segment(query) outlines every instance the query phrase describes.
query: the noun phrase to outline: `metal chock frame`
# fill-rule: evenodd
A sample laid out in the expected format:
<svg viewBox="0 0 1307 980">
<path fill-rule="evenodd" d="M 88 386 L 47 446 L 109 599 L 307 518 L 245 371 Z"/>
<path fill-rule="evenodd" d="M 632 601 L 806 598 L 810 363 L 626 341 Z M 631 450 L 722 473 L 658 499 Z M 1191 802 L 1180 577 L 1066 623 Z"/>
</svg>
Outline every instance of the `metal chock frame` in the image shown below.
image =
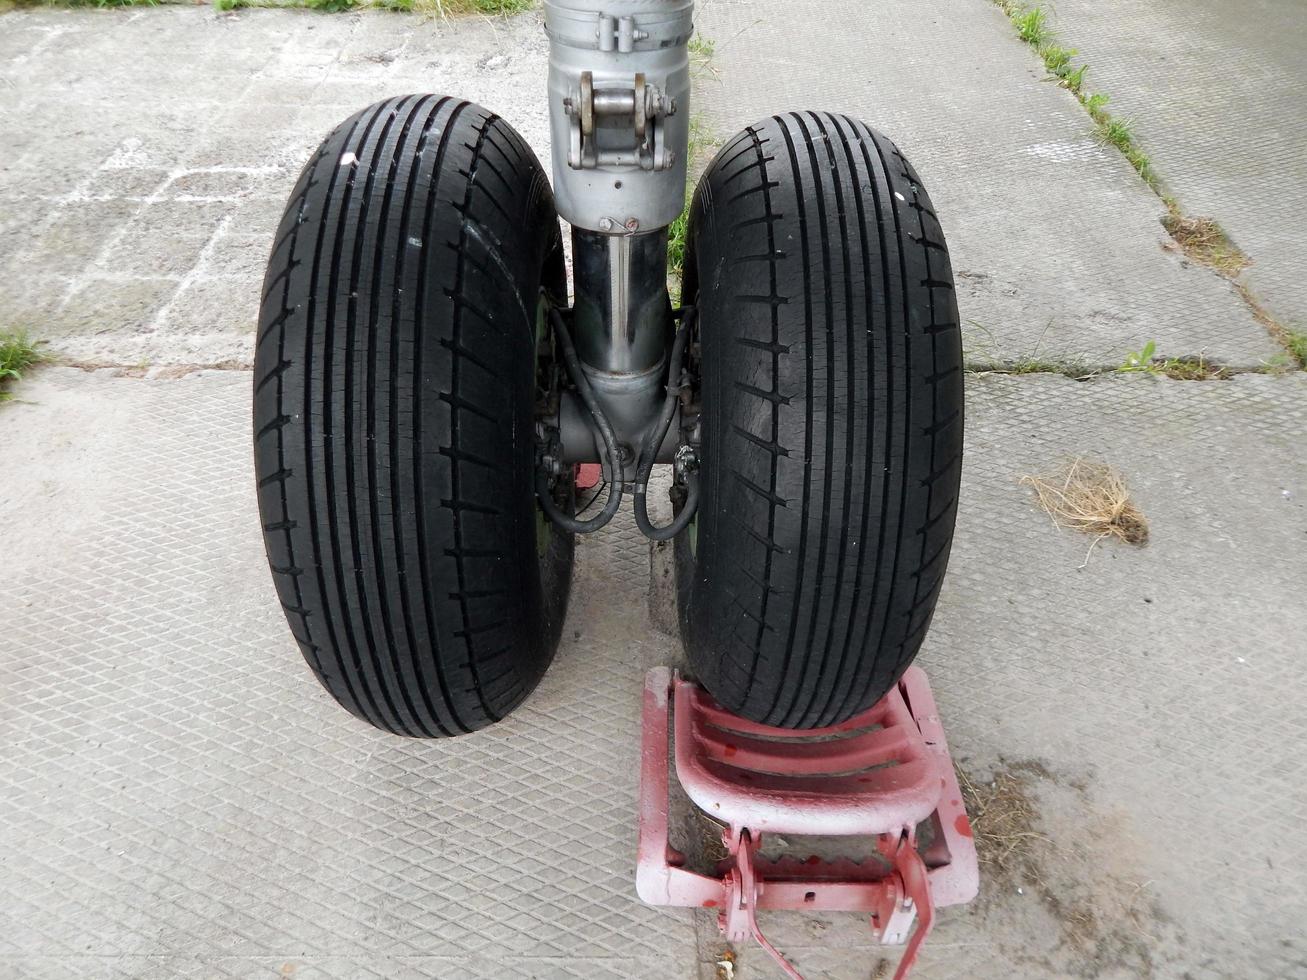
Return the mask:
<svg viewBox="0 0 1307 980">
<path fill-rule="evenodd" d="M 789 730 L 755 724 L 725 712 L 699 687 L 664 667 L 648 672 L 644 689 L 637 892 L 648 904 L 718 909 L 718 926 L 730 943 L 755 939 L 790 978 L 803 978 L 762 933 L 755 910 L 857 911 L 869 914 L 874 935 L 885 945 L 907 944 L 895 977 L 906 978 L 932 925 L 936 908 L 970 902 L 977 894 L 979 879 L 974 839 L 925 672 L 911 666 L 894 689 L 873 708 L 839 725 L 823 729 Z M 669 839 L 669 733 L 674 729 L 675 775 L 693 804 L 727 825 L 722 837 L 728 853 L 713 877 L 690 870 Z M 877 838 L 876 851 L 860 860 L 770 859 L 759 854 L 763 833 Z"/>
</svg>

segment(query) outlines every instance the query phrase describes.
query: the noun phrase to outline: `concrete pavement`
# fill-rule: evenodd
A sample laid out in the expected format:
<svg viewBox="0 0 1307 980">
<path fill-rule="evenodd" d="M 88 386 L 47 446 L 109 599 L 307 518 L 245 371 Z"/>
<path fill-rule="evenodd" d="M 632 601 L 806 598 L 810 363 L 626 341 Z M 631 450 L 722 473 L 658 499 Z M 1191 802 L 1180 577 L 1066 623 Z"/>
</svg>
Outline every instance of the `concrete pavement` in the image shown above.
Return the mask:
<svg viewBox="0 0 1307 980">
<path fill-rule="evenodd" d="M 301 661 L 268 588 L 252 494 L 246 423 L 250 374 L 211 370 L 168 381 L 51 368 L 20 388 L 21 402 L 0 412 L 0 437 L 20 481 L 5 480 L 0 499 L 10 536 L 0 596 L 7 622 L 0 652 L 0 821 L 7 829 L 0 857 L 0 969 L 16 976 L 261 976 L 292 968 L 297 976 L 694 977 L 712 978 L 722 946 L 710 916 L 643 908 L 632 890 L 638 702 L 643 669 L 678 657 L 673 639 L 649 627 L 647 547 L 627 517 L 581 548 L 572 610 L 557 664 L 523 710 L 492 731 L 449 742 L 421 743 L 386 737 L 349 718 L 323 693 Z M 976 905 L 943 913 L 920 976 L 1291 976 L 1305 964 L 1297 927 L 1307 909 L 1297 815 L 1303 807 L 1302 703 L 1307 466 L 1294 448 L 1307 430 L 1307 376 L 1200 384 L 1130 378 L 1081 385 L 1058 377 L 974 379 L 969 388 L 968 464 L 953 569 L 921 662 L 929 671 L 958 761 L 981 783 L 992 773 L 1025 773 L 1042 841 L 1018 876 L 989 875 Z M 1101 544 L 1083 569 L 1088 539 L 1053 527 L 1016 480 L 1081 452 L 1119 464 L 1154 530 L 1147 549 Z M 881 955 L 859 916 L 771 915 L 773 937 L 814 977 L 864 978 Z M 756 950 L 742 949 L 738 977 L 772 976 Z"/>
<path fill-rule="evenodd" d="M 822 108 L 851 113 L 891 136 L 914 163 L 942 218 L 958 280 L 967 353 L 973 364 L 1039 361 L 1114 367 L 1151 340 L 1162 357 L 1201 355 L 1232 366 L 1257 367 L 1280 352 L 1228 283 L 1163 248 L 1170 240 L 1159 220 L 1165 209 L 1115 150 L 1099 145 L 1090 119 L 1071 94 L 1046 81 L 1043 67 L 994 4 L 980 1 L 915 0 L 887 5 L 847 0 L 799 0 L 781 5 L 765 0 L 710 0 L 699 7 L 698 25 L 716 44 L 717 79 L 704 81 L 700 102 L 715 130 L 726 136 L 770 113 L 802 108 Z"/>
<path fill-rule="evenodd" d="M 1303 99 L 1303 41 L 1307 26 L 1301 6 L 1268 0 L 1231 4 L 1213 0 L 1166 0 L 1145 4 L 1091 0 L 1058 0 L 1053 23 L 1068 46 L 1076 47 L 1089 66 L 1089 88 L 1110 93 L 1113 111 L 1131 120 L 1136 135 L 1186 212 L 1215 218 L 1253 262 L 1243 276 L 1263 303 L 1288 328 L 1307 333 L 1307 283 L 1303 258 L 1307 251 L 1307 106 Z"/>
</svg>

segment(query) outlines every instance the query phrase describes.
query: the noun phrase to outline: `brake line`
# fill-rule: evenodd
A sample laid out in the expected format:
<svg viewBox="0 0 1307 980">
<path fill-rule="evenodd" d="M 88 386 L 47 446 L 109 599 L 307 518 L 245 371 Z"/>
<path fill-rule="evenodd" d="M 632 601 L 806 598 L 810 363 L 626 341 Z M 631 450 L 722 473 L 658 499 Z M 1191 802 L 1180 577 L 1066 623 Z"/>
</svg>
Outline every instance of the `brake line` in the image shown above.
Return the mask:
<svg viewBox="0 0 1307 980">
<path fill-rule="evenodd" d="M 549 314 L 561 347 L 565 366 L 602 438 L 606 449 L 609 478 L 608 498 L 602 511 L 593 518 L 583 521 L 563 512 L 553 499 L 547 473 L 537 468 L 535 483 L 536 494 L 542 508 L 552 521 L 565 530 L 575 534 L 596 532 L 607 525 L 620 507 L 623 491 L 620 466 L 621 458 L 615 432 L 594 395 L 582 368 L 563 316 L 557 308 L 550 307 Z"/>
<path fill-rule="evenodd" d="M 661 413 L 656 425 L 648 432 L 640 450 L 636 485 L 634 491 L 634 515 L 637 526 L 649 538 L 656 541 L 670 540 L 686 528 L 696 513 L 699 496 L 699 480 L 696 472 L 687 473 L 687 496 L 680 511 L 668 525 L 658 527 L 652 524 L 647 513 L 647 484 L 659 449 L 664 441 L 674 415 L 684 373 L 682 361 L 697 311 L 693 306 L 682 309 L 682 321 L 674 339 L 669 362 L 667 392 Z"/>
<path fill-rule="evenodd" d="M 659 527 L 652 524 L 647 513 L 647 485 L 660 447 L 665 439 L 674 415 L 684 373 L 682 361 L 696 315 L 694 306 L 681 310 L 681 324 L 675 336 L 669 360 L 667 391 L 659 417 L 646 435 L 639 452 L 636 484 L 633 492 L 635 522 L 643 534 L 655 541 L 670 540 L 686 528 L 696 513 L 699 497 L 699 483 L 697 473 L 687 474 L 687 496 L 678 514 L 668 525 Z M 535 490 L 542 507 L 550 519 L 564 530 L 576 534 L 596 532 L 608 524 L 620 506 L 623 493 L 620 452 L 614 430 L 596 397 L 582 368 L 564 318 L 558 309 L 551 307 L 549 314 L 559 340 L 565 367 L 603 440 L 607 456 L 609 493 L 604 508 L 596 517 L 583 521 L 562 511 L 553 499 L 548 478 L 543 470 L 537 470 Z"/>
</svg>

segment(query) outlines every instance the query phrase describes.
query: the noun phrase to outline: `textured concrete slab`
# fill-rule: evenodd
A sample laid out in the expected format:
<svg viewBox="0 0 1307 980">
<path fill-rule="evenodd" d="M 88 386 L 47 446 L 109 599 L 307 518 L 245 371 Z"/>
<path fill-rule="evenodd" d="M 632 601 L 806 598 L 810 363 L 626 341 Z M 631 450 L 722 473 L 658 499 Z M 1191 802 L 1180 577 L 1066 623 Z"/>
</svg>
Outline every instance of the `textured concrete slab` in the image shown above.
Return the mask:
<svg viewBox="0 0 1307 980">
<path fill-rule="evenodd" d="M 7 546 L 0 572 L 0 827 L 0 972 L 18 976 L 359 976 L 713 978 L 721 946 L 709 915 L 643 908 L 632 894 L 638 701 L 643 668 L 678 656 L 674 640 L 649 628 L 647 547 L 626 519 L 582 547 L 563 650 L 541 689 L 502 727 L 452 742 L 419 743 L 376 734 L 328 702 L 291 644 L 264 566 L 250 483 L 247 372 L 204 372 L 165 382 L 47 368 L 0 412 L 7 466 L 0 501 Z M 1026 778 L 1042 841 L 1016 876 L 989 876 L 976 906 L 945 913 L 920 977 L 1295 976 L 1307 969 L 1300 925 L 1307 913 L 1307 847 L 1296 830 L 1304 805 L 1303 722 L 1307 507 L 1307 377 L 1244 376 L 1230 382 L 1182 383 L 1135 377 L 1081 384 L 1054 377 L 972 379 L 961 519 L 951 576 L 922 661 L 930 672 L 957 758 L 978 781 L 1005 770 Z M 1016 480 L 1081 452 L 1122 468 L 1154 530 L 1147 549 L 1101 544 L 1083 567 L 1088 539 L 1053 527 Z M 857 916 L 771 916 L 766 926 L 811 975 L 864 980 L 881 956 Z M 742 951 L 737 977 L 773 976 L 753 951 Z"/>
<path fill-rule="evenodd" d="M 726 136 L 772 113 L 807 107 L 855 114 L 893 138 L 913 161 L 932 195 L 952 251 L 968 353 L 973 361 L 1038 359 L 1114 366 L 1152 339 L 1163 356 L 1196 355 L 1235 365 L 1256 366 L 1280 351 L 1226 282 L 1162 249 L 1169 239 L 1158 220 L 1165 209 L 1115 150 L 1097 145 L 1089 118 L 1070 94 L 1047 82 L 1037 57 L 1015 37 L 1004 15 L 989 0 L 905 0 L 890 4 L 845 0 L 706 0 L 697 7 L 700 31 L 715 40 L 718 81 L 705 84 L 701 101 L 715 129 Z"/>
<path fill-rule="evenodd" d="M 669 641 L 647 630 L 648 549 L 629 519 L 581 547 L 567 639 L 543 687 L 508 724 L 456 742 L 416 742 L 384 736 L 349 718 L 318 688 L 294 647 L 273 597 L 257 531 L 247 430 L 251 379 L 247 372 L 207 372 L 176 381 L 145 381 L 54 368 L 25 386 L 0 416 L 8 468 L 0 492 L 4 523 L 20 527 L 0 570 L 0 743 L 0 973 L 9 976 L 246 976 L 431 977 L 647 977 L 692 975 L 696 944 L 689 914 L 645 908 L 633 895 L 632 872 L 639 691 L 644 668 L 669 661 Z"/>
<path fill-rule="evenodd" d="M 27 325 L 61 356 L 88 363 L 175 365 L 249 364 L 264 262 L 287 196 L 308 154 L 337 123 L 375 100 L 408 92 L 445 91 L 491 106 L 522 132 L 544 161 L 549 149 L 544 83 L 547 46 L 539 18 L 437 20 L 388 14 L 325 16 L 311 12 L 258 10 L 219 15 L 209 8 L 166 7 L 132 12 L 47 10 L 6 13 L 0 33 L 0 128 L 8 144 L 0 169 L 0 321 Z"/>
<path fill-rule="evenodd" d="M 1132 120 L 1138 138 L 1187 213 L 1215 217 L 1254 263 L 1244 274 L 1258 296 L 1280 320 L 1298 331 L 1307 331 L 1307 275 L 1303 275 L 1307 245 L 1307 105 L 1302 98 L 1303 50 L 1307 43 L 1307 21 L 1299 4 L 1268 0 L 1224 4 L 1221 0 L 1164 0 L 1143 4 L 1112 0 L 1058 0 L 1054 22 L 1064 38 L 1090 65 L 1090 87 L 1110 94 L 1114 111 Z"/>
<path fill-rule="evenodd" d="M 0 125 L 9 146 L 0 166 L 0 316 L 50 339 L 52 351 L 79 362 L 166 365 L 249 363 L 262 263 L 289 188 L 306 154 L 337 121 L 379 97 L 411 91 L 449 91 L 481 102 L 505 116 L 548 159 L 544 81 L 546 46 L 538 13 L 507 20 L 428 21 L 379 13 L 328 17 L 301 11 L 254 10 L 222 15 L 202 7 L 130 11 L 38 11 L 6 13 L 0 37 Z M 1279 352 L 1226 282 L 1164 251 L 1159 204 L 1117 155 L 1095 145 L 1087 118 L 1068 95 L 1045 83 L 1035 59 L 986 0 L 906 0 L 889 6 L 845 1 L 705 0 L 698 13 L 704 34 L 717 40 L 716 74 L 700 87 L 708 118 L 723 135 L 777 110 L 814 106 L 854 112 L 895 137 L 916 161 L 934 197 L 953 247 L 969 356 L 982 365 L 1032 358 L 1111 366 L 1152 339 L 1163 356 L 1200 354 L 1227 364 L 1254 368 Z"/>
</svg>

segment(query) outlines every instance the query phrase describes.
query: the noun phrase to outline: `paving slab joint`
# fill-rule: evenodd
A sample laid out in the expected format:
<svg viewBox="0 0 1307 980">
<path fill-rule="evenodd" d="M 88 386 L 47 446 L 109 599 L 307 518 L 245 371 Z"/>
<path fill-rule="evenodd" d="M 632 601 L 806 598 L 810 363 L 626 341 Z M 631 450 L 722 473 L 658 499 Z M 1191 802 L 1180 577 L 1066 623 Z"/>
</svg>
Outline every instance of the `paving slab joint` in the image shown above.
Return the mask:
<svg viewBox="0 0 1307 980">
<path fill-rule="evenodd" d="M 1241 251 L 1213 218 L 1185 214 L 1176 197 L 1168 189 L 1134 133 L 1129 119 L 1114 115 L 1107 108 L 1111 96 L 1103 92 L 1090 92 L 1086 86 L 1088 63 L 1075 63 L 1076 50 L 1062 45 L 1050 21 L 1055 15 L 1041 3 L 1028 4 L 1023 0 L 991 0 L 1011 21 L 1020 40 L 1034 49 L 1057 84 L 1072 94 L 1092 119 L 1100 144 L 1115 146 L 1167 208 L 1160 221 L 1178 248 L 1186 257 L 1231 282 L 1257 322 L 1263 326 L 1297 368 L 1307 369 L 1307 334 L 1297 333 L 1280 322 L 1255 295 L 1242 273 L 1254 260 Z"/>
</svg>

